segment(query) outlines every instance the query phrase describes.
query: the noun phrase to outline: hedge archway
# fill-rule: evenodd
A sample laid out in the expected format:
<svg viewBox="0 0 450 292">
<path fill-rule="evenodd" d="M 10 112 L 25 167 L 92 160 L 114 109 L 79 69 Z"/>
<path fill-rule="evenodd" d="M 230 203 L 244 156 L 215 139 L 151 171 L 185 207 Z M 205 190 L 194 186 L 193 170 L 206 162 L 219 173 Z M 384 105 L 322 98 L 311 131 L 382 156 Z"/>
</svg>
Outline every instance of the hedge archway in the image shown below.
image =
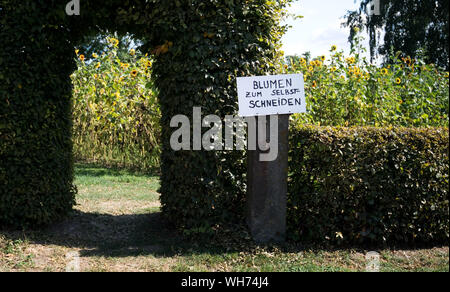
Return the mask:
<svg viewBox="0 0 450 292">
<path fill-rule="evenodd" d="M 193 106 L 199 106 L 205 113 L 223 116 L 237 113 L 235 77 L 277 72 L 279 41 L 285 28 L 279 24 L 288 0 L 273 1 L 259 0 L 177 0 L 173 1 L 161 0 L 113 0 L 105 1 L 81 0 L 81 16 L 67 16 L 64 11 L 68 0 L 0 0 L 0 225 L 20 227 L 39 226 L 51 223 L 64 217 L 73 207 L 76 191 L 73 185 L 73 171 L 71 129 L 71 82 L 69 77 L 75 68 L 74 48 L 85 34 L 99 28 L 131 32 L 145 41 L 144 48 L 155 53 L 154 74 L 162 112 L 162 137 L 163 141 L 161 198 L 164 217 L 179 228 L 206 233 L 212 226 L 242 220 L 245 185 L 245 158 L 242 152 L 171 151 L 169 144 L 171 132 L 170 119 L 177 114 L 192 116 Z"/>
</svg>

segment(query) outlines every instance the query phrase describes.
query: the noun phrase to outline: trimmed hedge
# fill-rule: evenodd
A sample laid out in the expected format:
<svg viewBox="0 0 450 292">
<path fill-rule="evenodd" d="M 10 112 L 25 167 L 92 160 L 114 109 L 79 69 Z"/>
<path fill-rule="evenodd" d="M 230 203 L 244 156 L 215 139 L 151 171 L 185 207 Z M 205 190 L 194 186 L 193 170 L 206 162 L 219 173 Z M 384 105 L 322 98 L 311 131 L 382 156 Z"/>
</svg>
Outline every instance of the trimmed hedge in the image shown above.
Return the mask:
<svg viewBox="0 0 450 292">
<path fill-rule="evenodd" d="M 71 81 L 69 76 L 75 68 L 73 57 L 73 47 L 67 37 L 67 32 L 62 24 L 62 19 L 57 12 L 65 7 L 48 1 L 37 1 L 27 2 L 1 0 L 0 5 L 0 225 L 16 227 L 25 227 L 45 225 L 63 217 L 71 210 L 75 202 L 75 189 L 72 184 L 73 174 L 71 130 Z"/>
<path fill-rule="evenodd" d="M 236 87 L 236 76 L 260 75 L 280 70 L 280 39 L 286 27 L 280 25 L 284 6 L 292 0 L 269 1 L 263 0 L 236 0 L 232 1 L 210 0 L 185 0 L 83 1 L 81 15 L 69 18 L 65 13 L 66 0 L 0 0 L 0 224 L 20 226 L 39 225 L 50 223 L 67 214 L 74 202 L 74 189 L 72 185 L 72 156 L 70 102 L 71 87 L 69 75 L 75 70 L 73 49 L 84 35 L 94 33 L 100 28 L 112 31 L 128 31 L 145 42 L 141 50 L 153 52 L 155 61 L 153 65 L 154 82 L 160 93 L 162 139 L 163 149 L 161 160 L 161 196 L 163 216 L 180 229 L 201 233 L 210 231 L 218 224 L 237 220 L 242 217 L 245 186 L 245 158 L 242 152 L 172 151 L 169 144 L 171 134 L 170 121 L 173 116 L 181 114 L 192 116 L 193 107 L 201 106 L 205 114 L 229 115 L 237 113 Z"/>
<path fill-rule="evenodd" d="M 291 137 L 288 213 L 288 226 L 290 237 L 305 242 L 340 244 L 444 243 L 448 243 L 449 235 L 449 202 L 448 198 L 449 182 L 449 136 L 448 129 L 364 128 L 328 128 L 292 126 Z"/>
<path fill-rule="evenodd" d="M 277 52 L 282 29 L 278 25 L 283 1 L 267 1 L 263 0 L 249 1 L 240 0 L 236 1 L 199 0 L 197 1 L 163 1 L 158 10 L 153 11 L 156 15 L 160 14 L 165 18 L 153 32 L 160 34 L 160 45 L 166 40 L 170 51 L 159 56 L 153 67 L 153 72 L 158 90 L 162 116 L 161 120 L 163 152 L 161 158 L 161 194 L 162 212 L 165 219 L 184 232 L 190 234 L 210 233 L 218 226 L 242 221 L 244 213 L 246 161 L 244 152 L 236 151 L 173 151 L 170 147 L 170 137 L 175 129 L 170 127 L 170 120 L 176 115 L 183 114 L 190 118 L 192 127 L 193 107 L 202 107 L 203 117 L 210 114 L 216 114 L 223 118 L 227 115 L 236 115 L 238 108 L 236 89 L 236 76 L 262 75 L 278 70 L 277 61 L 280 56 Z M 181 10 L 179 14 L 164 12 Z M 149 16 L 156 20 L 162 17 Z M 151 38 L 158 41 L 158 35 Z"/>
</svg>

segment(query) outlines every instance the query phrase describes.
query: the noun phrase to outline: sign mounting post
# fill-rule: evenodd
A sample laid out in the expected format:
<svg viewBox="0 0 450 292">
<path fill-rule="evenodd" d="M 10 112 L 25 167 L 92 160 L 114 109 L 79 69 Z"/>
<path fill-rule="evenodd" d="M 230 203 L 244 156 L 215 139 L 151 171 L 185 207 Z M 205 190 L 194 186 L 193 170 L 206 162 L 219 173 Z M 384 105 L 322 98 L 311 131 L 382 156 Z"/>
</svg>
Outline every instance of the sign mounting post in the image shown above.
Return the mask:
<svg viewBox="0 0 450 292">
<path fill-rule="evenodd" d="M 287 194 L 289 118 L 290 114 L 306 112 L 306 104 L 304 90 L 304 80 L 302 74 L 292 74 L 288 75 L 261 76 L 251 77 L 241 77 L 237 79 L 239 103 L 239 115 L 243 117 L 256 117 L 256 135 L 259 147 L 248 152 L 247 221 L 250 231 L 254 240 L 261 243 L 274 242 L 281 242 L 285 241 L 286 231 Z M 269 140 L 274 138 L 278 139 L 276 155 L 271 155 L 266 159 L 262 159 L 264 155 L 273 150 L 263 146 L 270 145 Z"/>
</svg>

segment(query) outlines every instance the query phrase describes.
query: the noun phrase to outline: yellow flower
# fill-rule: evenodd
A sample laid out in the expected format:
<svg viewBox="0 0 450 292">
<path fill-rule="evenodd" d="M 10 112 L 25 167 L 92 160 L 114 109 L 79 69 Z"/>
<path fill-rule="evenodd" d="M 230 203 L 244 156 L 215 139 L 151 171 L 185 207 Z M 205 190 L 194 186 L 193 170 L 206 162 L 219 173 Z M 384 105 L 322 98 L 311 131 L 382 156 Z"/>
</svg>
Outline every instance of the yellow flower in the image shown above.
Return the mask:
<svg viewBox="0 0 450 292">
<path fill-rule="evenodd" d="M 94 76 L 94 79 L 96 79 L 98 78 L 98 74 L 94 74 L 93 78 Z"/>
<path fill-rule="evenodd" d="M 105 90 L 103 87 L 100 91 L 100 94 L 103 94 L 101 95 L 105 94 Z"/>
<path fill-rule="evenodd" d="M 321 67 L 323 64 L 321 61 L 317 60 L 315 63 L 317 67 Z"/>
<path fill-rule="evenodd" d="M 118 99 L 119 98 L 121 97 L 120 92 L 116 92 L 115 95 Z"/>
<path fill-rule="evenodd" d="M 138 75 L 138 71 L 136 70 L 132 70 L 130 74 L 134 77 L 136 77 Z"/>
<path fill-rule="evenodd" d="M 401 82 L 402 82 L 400 78 L 396 78 L 396 82 L 395 80 L 396 84 L 401 84 Z"/>
<path fill-rule="evenodd" d="M 310 65 L 308 69 L 310 72 L 314 70 L 315 69 L 311 66 Z"/>
<path fill-rule="evenodd" d="M 121 63 L 121 68 L 126 69 L 129 67 L 129 64 L 125 63 Z"/>
<path fill-rule="evenodd" d="M 444 73 L 445 78 L 449 78 L 449 72 L 445 72 L 445 75 Z"/>
<path fill-rule="evenodd" d="M 315 81 L 312 82 L 312 87 L 315 88 L 317 87 L 317 82 Z"/>
<path fill-rule="evenodd" d="M 310 61 L 310 66 L 314 66 L 316 64 L 315 61 Z"/>
<path fill-rule="evenodd" d="M 387 75 L 389 73 L 388 69 L 384 68 L 381 70 L 381 72 L 383 75 Z"/>
<path fill-rule="evenodd" d="M 98 55 L 95 53 L 93 53 L 92 56 L 94 58 L 98 58 Z"/>
<path fill-rule="evenodd" d="M 332 45 L 331 50 L 332 51 L 336 51 L 337 50 L 337 46 L 336 45 Z"/>
<path fill-rule="evenodd" d="M 321 56 L 320 58 L 322 62 L 325 61 L 326 57 L 325 56 Z"/>
<path fill-rule="evenodd" d="M 109 42 L 114 46 L 117 47 L 119 43 L 119 40 L 115 38 L 110 38 Z"/>
<path fill-rule="evenodd" d="M 76 55 L 78 55 L 79 51 L 77 48 L 75 51 Z"/>
<path fill-rule="evenodd" d="M 355 57 L 349 57 L 351 58 L 347 58 L 346 61 L 348 64 L 354 64 L 356 61 Z"/>
<path fill-rule="evenodd" d="M 404 62 L 409 66 L 412 64 L 412 60 L 411 57 L 407 56 L 409 57 L 405 58 Z"/>
<path fill-rule="evenodd" d="M 131 49 L 130 51 L 130 55 L 133 56 L 134 56 L 136 52 L 135 53 L 135 49 Z"/>
<path fill-rule="evenodd" d="M 332 72 L 338 71 L 337 70 L 337 69 L 334 65 L 330 70 Z"/>
<path fill-rule="evenodd" d="M 79 58 L 82 62 L 83 61 L 85 60 L 85 56 L 83 54 L 79 56 Z"/>
</svg>

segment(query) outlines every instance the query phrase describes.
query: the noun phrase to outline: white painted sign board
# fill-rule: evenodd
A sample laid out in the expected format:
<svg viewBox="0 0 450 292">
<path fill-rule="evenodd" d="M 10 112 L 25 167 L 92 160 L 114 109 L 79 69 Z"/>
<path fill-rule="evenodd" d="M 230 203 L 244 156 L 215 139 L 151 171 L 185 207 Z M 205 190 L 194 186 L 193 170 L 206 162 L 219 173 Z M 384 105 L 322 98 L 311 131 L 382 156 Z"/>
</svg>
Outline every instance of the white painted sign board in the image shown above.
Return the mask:
<svg viewBox="0 0 450 292">
<path fill-rule="evenodd" d="M 301 113 L 306 113 L 306 104 L 304 88 L 304 79 L 302 74 L 290 74 L 286 75 L 273 75 L 267 76 L 237 77 L 237 85 L 239 104 L 239 116 L 243 117 Z"/>
</svg>

